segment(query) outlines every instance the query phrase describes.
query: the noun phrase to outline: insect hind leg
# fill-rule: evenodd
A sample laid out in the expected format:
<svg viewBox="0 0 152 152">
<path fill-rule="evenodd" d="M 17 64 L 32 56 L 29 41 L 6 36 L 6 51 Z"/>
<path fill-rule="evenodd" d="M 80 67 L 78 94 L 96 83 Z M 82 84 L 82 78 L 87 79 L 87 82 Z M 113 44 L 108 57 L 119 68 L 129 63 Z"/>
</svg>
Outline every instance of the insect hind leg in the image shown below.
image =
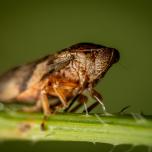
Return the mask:
<svg viewBox="0 0 152 152">
<path fill-rule="evenodd" d="M 41 101 L 39 99 L 36 104 L 37 105 L 32 106 L 28 107 L 30 106 L 25 106 L 22 108 L 21 109 L 22 112 L 32 113 L 35 112 L 40 112 L 42 109 Z"/>
<path fill-rule="evenodd" d="M 42 106 L 44 114 L 46 117 L 50 115 L 52 112 L 50 108 L 48 99 L 47 95 L 45 91 L 42 91 L 40 97 L 40 99 Z"/>
<path fill-rule="evenodd" d="M 75 112 L 79 109 L 84 105 L 85 111 L 87 116 L 88 114 L 87 105 L 86 104 L 88 100 L 88 98 L 84 95 L 80 94 L 77 98 L 78 98 L 78 104 L 69 111 L 70 112 Z"/>
<path fill-rule="evenodd" d="M 79 97 L 79 95 L 78 95 L 74 97 L 66 109 L 64 109 L 64 112 L 68 112 L 69 110 L 75 102 Z"/>
</svg>

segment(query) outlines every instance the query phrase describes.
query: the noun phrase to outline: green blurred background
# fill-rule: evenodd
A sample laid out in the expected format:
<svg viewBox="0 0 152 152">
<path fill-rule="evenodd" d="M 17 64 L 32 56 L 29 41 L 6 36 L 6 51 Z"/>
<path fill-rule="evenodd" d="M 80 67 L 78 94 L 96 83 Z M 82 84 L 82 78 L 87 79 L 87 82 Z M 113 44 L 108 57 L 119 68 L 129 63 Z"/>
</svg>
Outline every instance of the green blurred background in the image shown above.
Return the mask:
<svg viewBox="0 0 152 152">
<path fill-rule="evenodd" d="M 24 0 L 20 1 L 14 0 L 0 0 L 0 72 L 4 72 L 11 67 L 27 62 L 54 52 L 79 42 L 90 42 L 97 43 L 111 47 L 115 47 L 119 50 L 121 55 L 120 62 L 112 67 L 97 88 L 101 92 L 104 97 L 104 102 L 109 112 L 117 112 L 122 108 L 128 105 L 132 105 L 128 112 L 143 112 L 146 114 L 151 114 L 152 101 L 152 90 L 151 92 L 152 82 L 151 80 L 152 76 L 152 4 L 151 0 L 129 0 L 125 1 L 121 0 L 90 0 L 86 1 L 82 0 L 71 1 L 64 0 L 32 1 Z M 25 151 L 29 150 L 34 151 L 43 151 L 41 150 L 50 151 L 99 151 L 109 151 L 111 145 L 103 144 L 81 143 L 65 142 L 50 142 L 33 144 L 26 142 L 7 142 L 0 145 L 0 149 L 8 151 L 14 147 L 14 150 L 21 149 Z M 145 149 L 137 147 L 138 150 L 132 150 L 135 151 L 145 151 Z M 119 148 L 114 151 L 123 151 Z M 97 109 L 100 110 L 101 106 Z"/>
</svg>

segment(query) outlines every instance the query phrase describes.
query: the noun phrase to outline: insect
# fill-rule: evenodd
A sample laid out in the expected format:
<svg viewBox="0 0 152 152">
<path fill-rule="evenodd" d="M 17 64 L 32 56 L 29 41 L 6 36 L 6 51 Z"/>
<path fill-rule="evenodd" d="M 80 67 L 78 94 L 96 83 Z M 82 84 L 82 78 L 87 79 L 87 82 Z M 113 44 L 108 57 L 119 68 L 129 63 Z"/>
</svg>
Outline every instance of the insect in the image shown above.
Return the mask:
<svg viewBox="0 0 152 152">
<path fill-rule="evenodd" d="M 112 65 L 118 61 L 120 57 L 119 53 L 116 49 L 103 46 L 91 43 L 78 43 L 62 50 L 57 53 L 50 55 L 44 57 L 40 59 L 30 63 L 16 67 L 1 75 L 0 78 L 0 101 L 6 103 L 12 103 L 13 101 L 17 101 L 20 103 L 32 103 L 35 105 L 31 106 L 23 107 L 23 111 L 31 112 L 35 112 L 43 110 L 45 116 L 47 116 L 53 113 L 57 112 L 62 109 L 65 111 L 73 112 L 77 110 L 81 105 L 85 105 L 86 110 L 90 111 L 100 103 L 103 107 L 103 111 L 106 113 L 105 107 L 102 101 L 102 96 L 94 88 L 97 83 L 103 78 L 105 74 Z M 96 100 L 90 107 L 86 107 L 87 97 L 83 94 L 85 90 L 89 92 L 90 96 Z M 78 105 L 71 109 L 70 109 L 77 99 Z"/>
</svg>

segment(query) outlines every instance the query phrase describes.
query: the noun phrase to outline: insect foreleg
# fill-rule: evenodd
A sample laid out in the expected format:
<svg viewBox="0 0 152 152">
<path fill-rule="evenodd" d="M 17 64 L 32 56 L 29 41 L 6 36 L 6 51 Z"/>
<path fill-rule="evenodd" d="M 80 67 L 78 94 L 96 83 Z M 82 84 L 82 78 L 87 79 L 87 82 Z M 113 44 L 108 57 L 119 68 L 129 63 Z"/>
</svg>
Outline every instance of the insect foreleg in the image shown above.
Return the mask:
<svg viewBox="0 0 152 152">
<path fill-rule="evenodd" d="M 99 105 L 99 102 L 97 101 L 95 102 L 88 107 L 87 108 L 88 113 L 92 110 L 98 105 Z M 86 110 L 82 111 L 85 112 L 86 112 Z"/>
<path fill-rule="evenodd" d="M 93 88 L 89 88 L 89 92 L 92 98 L 93 98 L 101 104 L 103 111 L 103 112 L 106 116 L 108 114 L 105 107 L 104 103 L 102 101 L 103 99 L 100 93 L 99 93 L 95 90 Z"/>
</svg>

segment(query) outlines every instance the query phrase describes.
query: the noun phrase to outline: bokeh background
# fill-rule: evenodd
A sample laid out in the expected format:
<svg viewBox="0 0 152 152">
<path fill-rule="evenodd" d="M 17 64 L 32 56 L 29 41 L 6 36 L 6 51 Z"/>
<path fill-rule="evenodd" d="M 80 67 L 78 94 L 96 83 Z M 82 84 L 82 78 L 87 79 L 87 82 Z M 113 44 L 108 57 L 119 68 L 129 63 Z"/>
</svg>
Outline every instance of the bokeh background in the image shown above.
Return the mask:
<svg viewBox="0 0 152 152">
<path fill-rule="evenodd" d="M 127 112 L 143 112 L 146 114 L 151 114 L 152 106 L 152 42 L 152 4 L 151 0 L 129 0 L 125 1 L 119 0 L 78 0 L 74 1 L 62 0 L 42 0 L 34 1 L 24 0 L 20 1 L 14 0 L 0 0 L 0 72 L 2 73 L 11 67 L 31 61 L 69 46 L 79 42 L 92 42 L 116 48 L 119 50 L 121 55 L 120 62 L 112 67 L 108 72 L 105 77 L 97 87 L 104 97 L 104 102 L 109 112 L 117 112 L 125 106 L 130 105 L 131 107 Z M 0 149 L 5 151 L 21 149 L 24 151 L 62 151 L 104 151 L 109 151 L 112 145 L 104 144 L 81 143 L 75 142 L 43 142 L 32 144 L 28 142 L 5 142 L 0 144 Z M 137 147 L 132 151 L 145 151 L 145 147 Z M 113 151 L 123 151 L 124 146 L 120 146 Z M 101 110 L 100 106 L 97 110 Z"/>
</svg>

